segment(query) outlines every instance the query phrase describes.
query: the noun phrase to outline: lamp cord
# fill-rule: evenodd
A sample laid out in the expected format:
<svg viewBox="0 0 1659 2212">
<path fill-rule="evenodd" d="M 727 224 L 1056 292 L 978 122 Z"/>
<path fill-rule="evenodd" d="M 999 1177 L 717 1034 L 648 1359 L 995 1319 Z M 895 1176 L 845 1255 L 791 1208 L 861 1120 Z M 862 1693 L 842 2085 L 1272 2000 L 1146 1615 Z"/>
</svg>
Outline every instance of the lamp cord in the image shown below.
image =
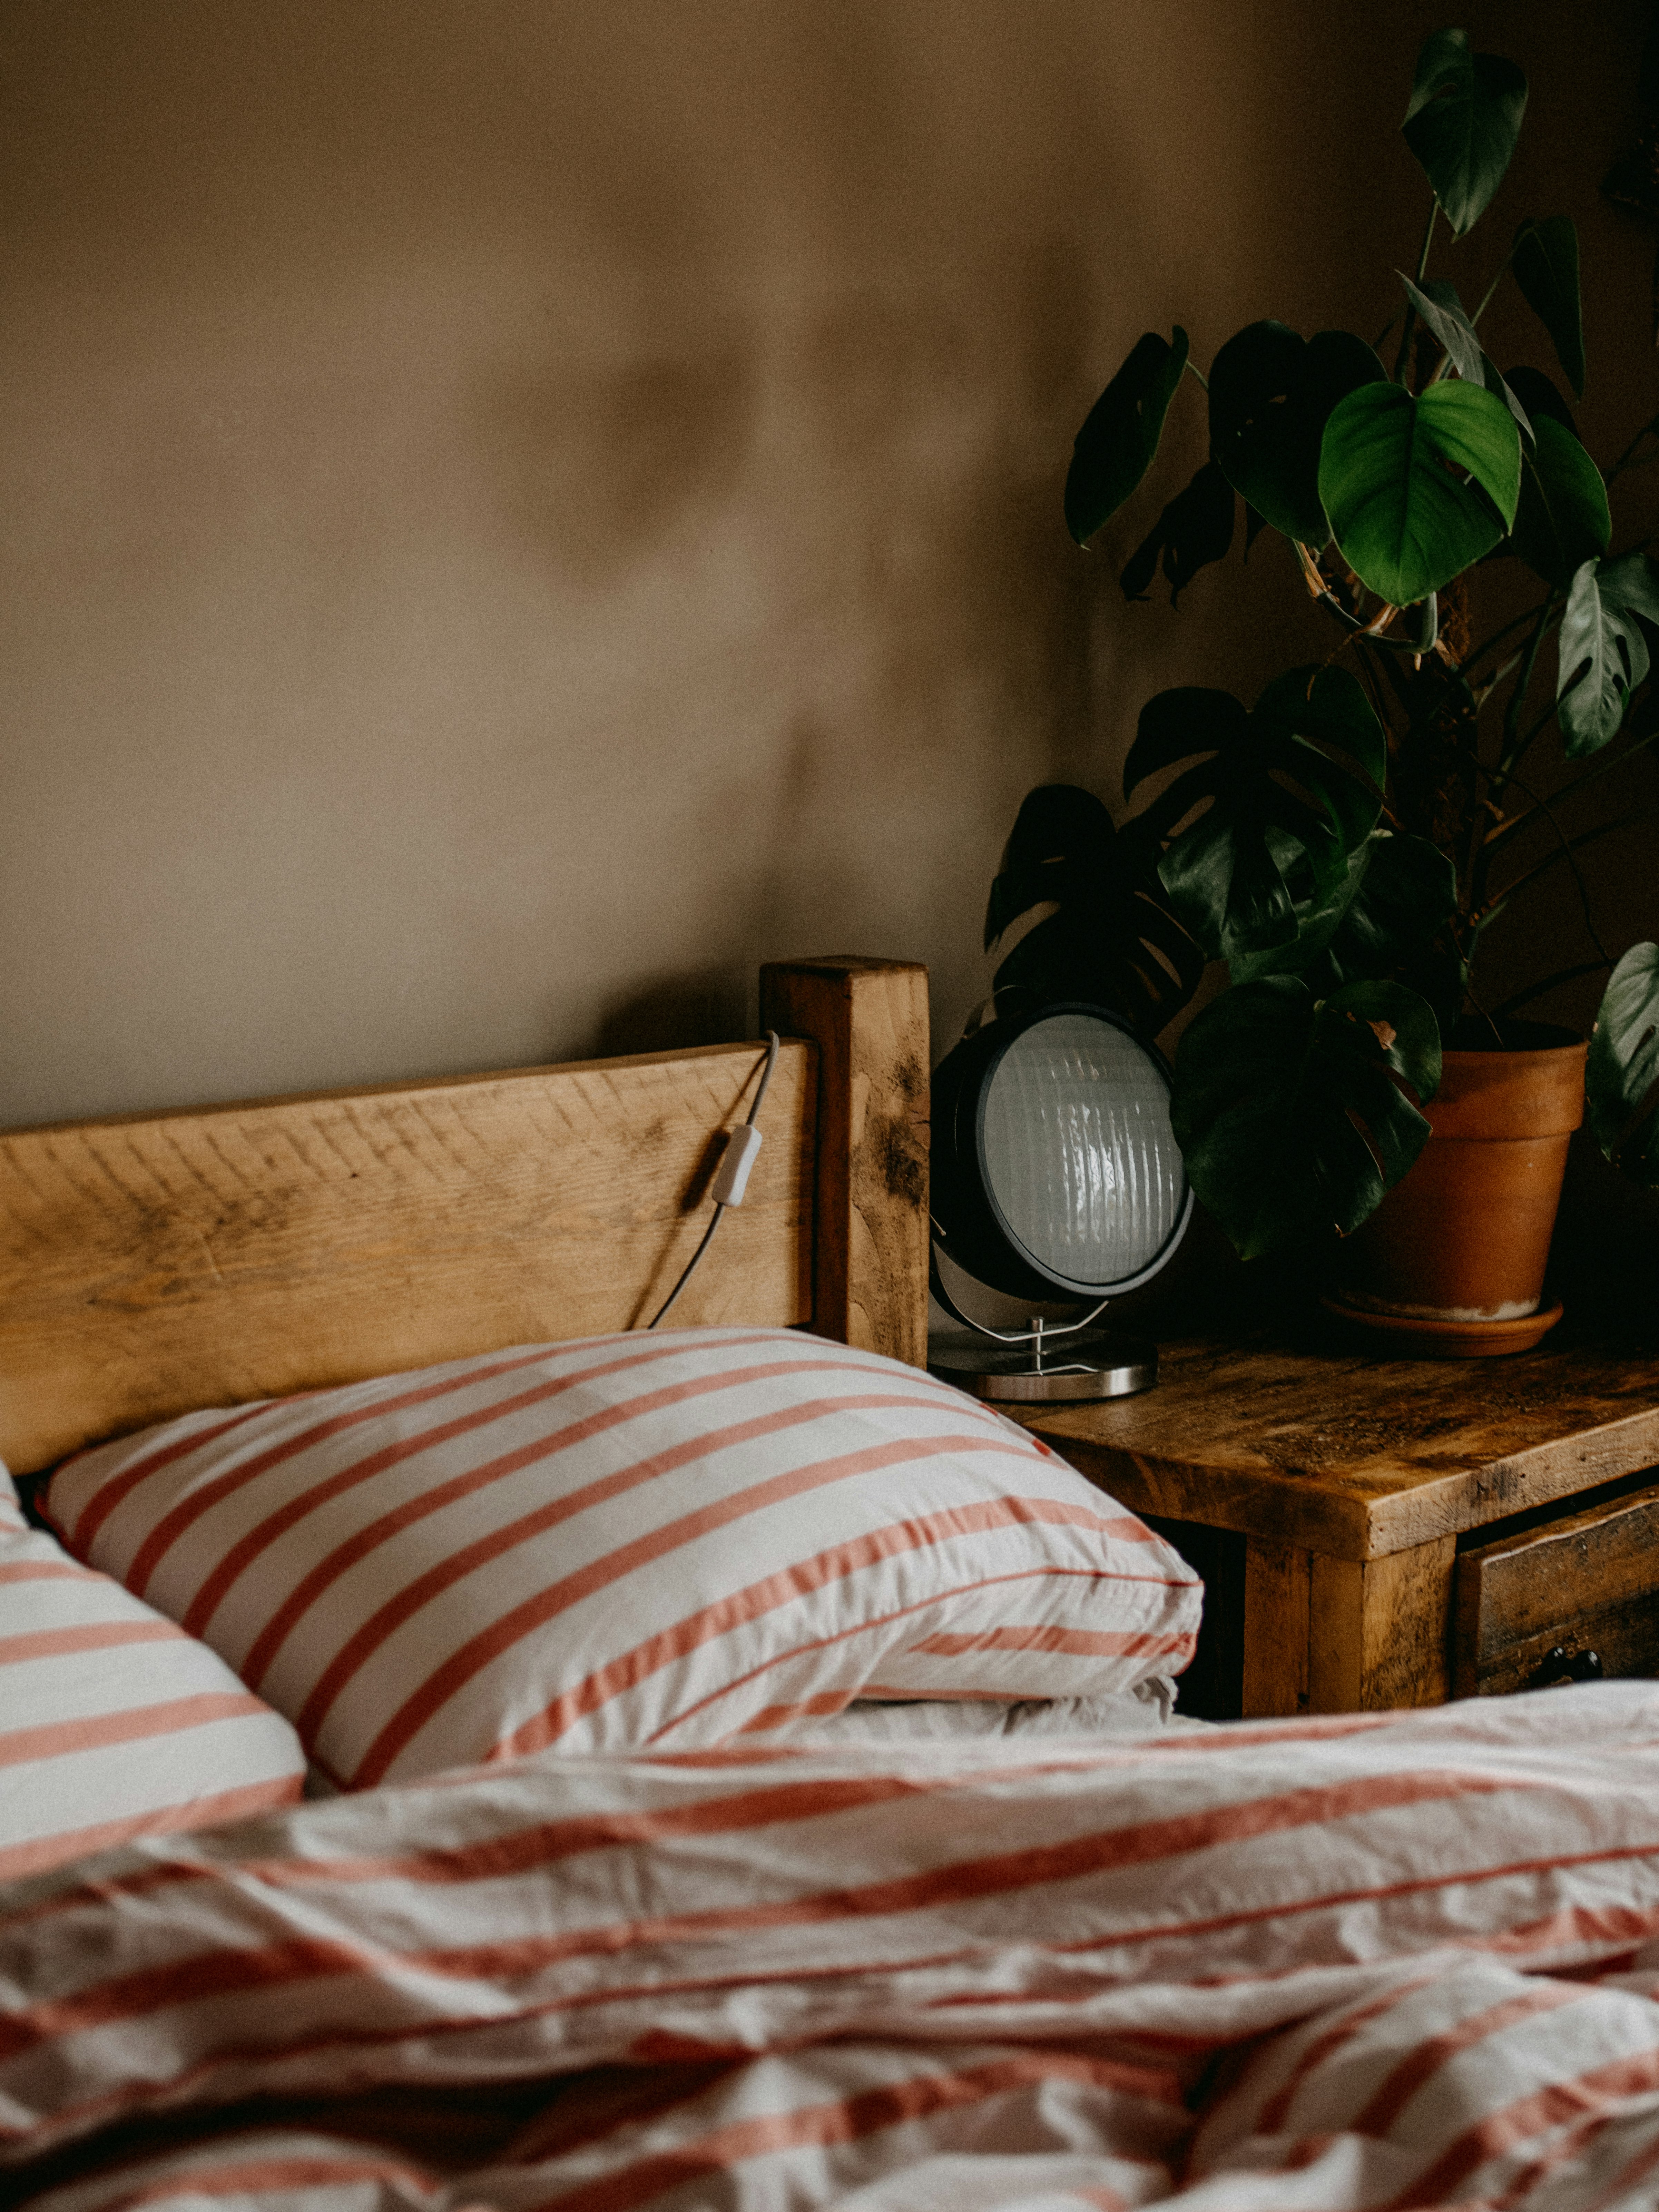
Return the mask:
<svg viewBox="0 0 1659 2212">
<path fill-rule="evenodd" d="M 688 1264 L 659 1309 L 647 1327 L 647 1333 L 656 1328 L 674 1305 L 707 1252 L 728 1207 L 726 1204 L 716 1200 L 714 1215 Z M 746 1117 L 746 1126 L 754 1127 L 771 1080 L 780 1049 L 780 1038 L 776 1030 L 769 1030 L 768 1052 L 757 1095 Z"/>
</svg>

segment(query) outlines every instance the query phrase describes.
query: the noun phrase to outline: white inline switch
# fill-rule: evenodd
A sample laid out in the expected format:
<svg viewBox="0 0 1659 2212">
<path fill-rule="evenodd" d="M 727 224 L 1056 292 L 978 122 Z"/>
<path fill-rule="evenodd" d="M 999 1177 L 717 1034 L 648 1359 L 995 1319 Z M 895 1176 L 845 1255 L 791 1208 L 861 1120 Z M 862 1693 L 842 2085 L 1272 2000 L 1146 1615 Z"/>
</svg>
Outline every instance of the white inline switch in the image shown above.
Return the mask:
<svg viewBox="0 0 1659 2212">
<path fill-rule="evenodd" d="M 730 1133 L 710 1188 L 710 1196 L 718 1205 L 739 1206 L 743 1201 L 750 1172 L 763 1142 L 762 1132 L 745 1121 Z"/>
</svg>

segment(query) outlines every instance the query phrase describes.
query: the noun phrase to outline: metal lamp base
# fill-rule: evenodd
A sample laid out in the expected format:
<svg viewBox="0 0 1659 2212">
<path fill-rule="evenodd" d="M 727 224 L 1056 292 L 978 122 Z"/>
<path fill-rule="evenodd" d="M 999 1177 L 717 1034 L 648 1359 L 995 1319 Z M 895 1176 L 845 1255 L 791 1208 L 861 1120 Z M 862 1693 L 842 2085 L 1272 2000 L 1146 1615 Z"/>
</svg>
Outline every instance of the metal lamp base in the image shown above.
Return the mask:
<svg viewBox="0 0 1659 2212">
<path fill-rule="evenodd" d="M 1153 1387 L 1158 1376 L 1158 1352 L 1153 1343 L 1108 1330 L 1067 1334 L 1051 1349 L 1027 1342 L 1006 1345 L 973 1336 L 937 1338 L 929 1345 L 928 1370 L 937 1377 L 988 1402 L 1020 1404 L 1095 1401 L 1131 1395 Z"/>
</svg>

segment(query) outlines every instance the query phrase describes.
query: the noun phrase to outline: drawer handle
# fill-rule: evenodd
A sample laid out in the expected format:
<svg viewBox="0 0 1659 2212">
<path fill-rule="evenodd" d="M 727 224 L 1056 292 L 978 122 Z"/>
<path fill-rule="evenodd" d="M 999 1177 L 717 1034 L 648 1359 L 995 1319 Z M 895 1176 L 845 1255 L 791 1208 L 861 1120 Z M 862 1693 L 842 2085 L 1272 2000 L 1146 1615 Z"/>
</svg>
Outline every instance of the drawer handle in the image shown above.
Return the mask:
<svg viewBox="0 0 1659 2212">
<path fill-rule="evenodd" d="M 1528 1682 L 1528 1689 L 1540 1689 L 1572 1683 L 1604 1679 L 1604 1668 L 1599 1655 L 1593 1650 L 1570 1653 L 1565 1646 L 1559 1645 L 1550 1650 Z"/>
</svg>

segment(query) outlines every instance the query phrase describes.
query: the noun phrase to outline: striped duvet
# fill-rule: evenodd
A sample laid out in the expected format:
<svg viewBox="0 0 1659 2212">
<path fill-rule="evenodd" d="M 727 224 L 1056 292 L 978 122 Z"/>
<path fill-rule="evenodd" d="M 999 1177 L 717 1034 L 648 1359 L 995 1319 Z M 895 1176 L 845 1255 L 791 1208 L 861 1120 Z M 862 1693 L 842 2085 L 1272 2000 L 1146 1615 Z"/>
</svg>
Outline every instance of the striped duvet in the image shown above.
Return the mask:
<svg viewBox="0 0 1659 2212">
<path fill-rule="evenodd" d="M 1616 1683 L 1410 1713 L 1244 1726 L 1128 1742 L 848 1749 L 757 1746 L 651 1759 L 543 1757 L 297 1809 L 222 1831 L 157 1839 L 0 1891 L 0 2198 L 48 2212 L 257 2206 L 276 2212 L 632 2212 L 630 2208 L 1038 2212 L 1159 2203 L 1195 2212 L 1431 2206 L 1577 2212 L 1659 2204 L 1659 1687 Z"/>
</svg>

